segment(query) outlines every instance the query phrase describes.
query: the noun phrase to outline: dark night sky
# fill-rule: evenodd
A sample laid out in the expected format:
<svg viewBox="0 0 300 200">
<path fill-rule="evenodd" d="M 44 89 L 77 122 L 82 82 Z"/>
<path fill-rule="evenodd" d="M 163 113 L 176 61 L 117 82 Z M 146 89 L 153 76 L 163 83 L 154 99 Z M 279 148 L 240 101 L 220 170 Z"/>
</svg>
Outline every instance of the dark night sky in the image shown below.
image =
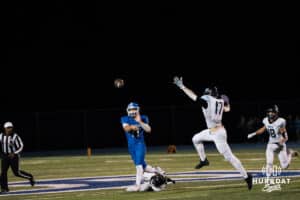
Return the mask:
<svg viewBox="0 0 300 200">
<path fill-rule="evenodd" d="M 199 11 L 199 16 L 195 17 L 195 10 L 184 9 L 179 6 L 160 5 L 137 8 L 129 6 L 105 6 L 93 1 L 89 3 L 68 3 L 64 1 L 52 1 L 51 3 L 37 4 L 24 2 L 10 6 L 6 21 L 9 32 L 7 54 L 0 80 L 2 91 L 0 103 L 4 110 L 34 110 L 113 107 L 126 105 L 129 100 L 136 100 L 148 105 L 183 104 L 183 97 L 171 83 L 173 75 L 182 75 L 187 85 L 200 92 L 208 85 L 217 85 L 235 101 L 267 99 L 300 99 L 300 95 L 297 91 L 299 75 L 294 71 L 299 65 L 299 42 L 289 29 L 281 29 L 268 18 L 261 18 L 254 14 L 228 13 L 223 15 L 214 13 L 204 14 L 204 8 Z M 113 89 L 113 80 L 117 77 L 124 78 L 126 84 L 124 89 Z"/>
</svg>

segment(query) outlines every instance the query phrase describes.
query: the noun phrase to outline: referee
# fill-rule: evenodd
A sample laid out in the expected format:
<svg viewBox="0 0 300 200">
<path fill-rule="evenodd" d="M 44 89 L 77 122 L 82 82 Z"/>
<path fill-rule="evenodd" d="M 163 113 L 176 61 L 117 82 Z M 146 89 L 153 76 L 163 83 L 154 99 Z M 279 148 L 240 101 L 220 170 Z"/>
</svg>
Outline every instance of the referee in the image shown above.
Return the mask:
<svg viewBox="0 0 300 200">
<path fill-rule="evenodd" d="M 31 187 L 35 185 L 34 177 L 31 174 L 24 171 L 19 170 L 19 166 L 20 154 L 23 149 L 23 143 L 21 139 L 13 130 L 13 124 L 10 122 L 6 122 L 4 125 L 4 133 L 0 133 L 0 141 L 2 153 L 1 160 L 1 174 L 0 178 L 1 188 L 1 193 L 4 193 L 9 192 L 8 185 L 7 172 L 10 166 L 15 176 L 30 180 Z"/>
</svg>

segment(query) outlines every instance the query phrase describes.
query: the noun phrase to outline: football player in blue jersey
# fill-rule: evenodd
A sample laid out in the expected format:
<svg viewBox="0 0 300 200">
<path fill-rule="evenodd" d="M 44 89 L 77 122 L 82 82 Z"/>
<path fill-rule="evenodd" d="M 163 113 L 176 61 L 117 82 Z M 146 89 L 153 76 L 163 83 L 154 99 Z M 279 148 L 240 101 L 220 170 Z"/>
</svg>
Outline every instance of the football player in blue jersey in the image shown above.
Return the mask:
<svg viewBox="0 0 300 200">
<path fill-rule="evenodd" d="M 124 129 L 128 144 L 128 149 L 132 159 L 136 167 L 136 184 L 127 188 L 127 191 L 140 191 L 141 185 L 143 182 L 143 173 L 146 172 L 164 174 L 164 171 L 157 167 L 155 168 L 149 165 L 145 161 L 146 147 L 144 139 L 144 133 L 151 133 L 151 128 L 149 124 L 149 120 L 147 116 L 140 114 L 140 108 L 137 103 L 131 102 L 127 107 L 127 116 L 121 117 L 121 122 L 123 129 Z"/>
</svg>

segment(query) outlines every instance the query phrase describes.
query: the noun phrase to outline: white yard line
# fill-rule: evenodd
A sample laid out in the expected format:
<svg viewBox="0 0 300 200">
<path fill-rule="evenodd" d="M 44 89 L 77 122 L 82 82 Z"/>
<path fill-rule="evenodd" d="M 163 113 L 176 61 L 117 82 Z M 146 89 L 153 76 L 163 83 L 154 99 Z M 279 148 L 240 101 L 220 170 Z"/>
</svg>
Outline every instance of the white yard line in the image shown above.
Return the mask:
<svg viewBox="0 0 300 200">
<path fill-rule="evenodd" d="M 132 175 L 118 175 L 108 176 L 86 177 L 78 177 L 58 179 L 49 179 L 39 180 L 38 183 L 44 181 L 56 181 L 61 182 L 56 185 L 56 182 L 47 184 L 55 188 L 64 188 L 66 185 L 72 189 L 70 190 L 59 191 L 59 193 L 79 192 L 90 191 L 97 191 L 115 189 L 123 189 L 127 187 L 127 185 L 116 187 L 117 186 L 106 185 L 110 187 L 104 187 L 78 188 L 78 186 L 86 186 L 75 183 L 73 184 L 67 184 L 61 183 L 62 180 L 87 179 L 92 179 L 88 182 L 98 182 L 109 181 L 113 182 L 115 181 L 130 180 L 134 180 L 135 175 L 131 174 Z M 203 171 L 190 171 L 178 172 L 170 173 L 170 176 L 174 176 L 178 182 L 184 181 L 185 182 L 198 180 L 202 176 L 203 178 L 208 177 L 214 179 L 209 181 L 224 181 L 224 179 L 218 179 L 219 177 L 224 178 L 227 180 L 234 179 L 240 176 L 235 170 L 207 170 Z M 228 187 L 244 185 L 245 184 L 239 183 L 239 184 L 227 182 L 226 184 L 211 185 L 193 186 L 188 186 L 183 188 L 209 188 Z M 12 194 L 14 196 L 25 195 L 29 195 L 50 194 L 57 194 L 56 190 L 44 192 L 43 191 L 36 193 L 32 194 L 28 193 L 26 194 L 22 193 L 18 194 L 18 190 L 16 194 Z M 300 172 L 300 170 L 285 170 L 285 172 Z M 249 172 L 256 173 L 260 173 L 260 170 L 252 170 Z M 300 182 L 300 178 L 299 180 L 291 180 L 291 183 L 296 182 Z M 21 182 L 13 182 L 16 184 L 20 184 L 26 183 L 23 181 Z M 8 193 L 0 196 L 12 196 Z M 290 177 L 299 177 L 299 174 L 294 174 L 296 175 Z M 34 191 L 39 190 L 43 190 L 43 188 L 38 189 L 31 190 Z M 12 183 L 9 184 L 13 187 Z M 195 173 L 192 175 L 189 173 Z M 46 196 L 44 199 L 48 199 Z M 54 197 L 50 198 L 53 199 Z"/>
<path fill-rule="evenodd" d="M 135 174 L 129 174 L 125 175 L 112 175 L 98 176 L 80 177 L 62 178 L 58 178 L 44 179 L 40 179 L 36 181 L 53 181 L 58 180 L 56 181 L 63 180 L 67 180 L 82 179 L 99 178 L 116 177 L 118 177 L 135 176 Z M 200 171 L 194 170 L 193 171 L 189 171 L 173 172 L 166 173 L 168 174 L 175 175 L 173 174 L 188 173 L 192 173 L 199 172 L 203 173 L 208 172 L 232 172 L 236 173 L 238 171 L 234 170 L 210 170 Z M 27 181 L 18 181 L 14 182 L 9 182 L 9 184 L 27 183 L 29 182 Z M 259 169 L 255 170 L 249 170 L 249 172 L 259 173 L 262 171 Z M 284 172 L 300 172 L 300 170 L 284 170 Z"/>
<path fill-rule="evenodd" d="M 192 189 L 196 189 L 200 188 L 198 189 L 202 188 L 200 189 L 207 188 L 218 188 L 223 187 L 221 188 L 225 187 L 240 186 L 245 186 L 245 184 L 243 183 L 237 184 L 233 184 L 227 183 L 229 184 L 222 184 L 207 186 L 192 186 L 184 187 L 182 188 Z"/>
</svg>

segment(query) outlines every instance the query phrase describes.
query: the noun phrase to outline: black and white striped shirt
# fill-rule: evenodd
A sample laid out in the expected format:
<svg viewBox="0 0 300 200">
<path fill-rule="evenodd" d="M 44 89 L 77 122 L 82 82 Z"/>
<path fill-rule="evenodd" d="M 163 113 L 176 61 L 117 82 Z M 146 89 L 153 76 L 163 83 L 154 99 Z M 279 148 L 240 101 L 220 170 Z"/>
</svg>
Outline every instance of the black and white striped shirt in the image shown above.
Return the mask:
<svg viewBox="0 0 300 200">
<path fill-rule="evenodd" d="M 15 133 L 12 134 L 7 136 L 6 134 L 2 133 L 0 135 L 0 141 L 2 152 L 5 154 L 9 154 L 11 153 L 18 154 L 23 150 L 23 146 L 24 146 L 22 141 L 20 137 Z"/>
</svg>

